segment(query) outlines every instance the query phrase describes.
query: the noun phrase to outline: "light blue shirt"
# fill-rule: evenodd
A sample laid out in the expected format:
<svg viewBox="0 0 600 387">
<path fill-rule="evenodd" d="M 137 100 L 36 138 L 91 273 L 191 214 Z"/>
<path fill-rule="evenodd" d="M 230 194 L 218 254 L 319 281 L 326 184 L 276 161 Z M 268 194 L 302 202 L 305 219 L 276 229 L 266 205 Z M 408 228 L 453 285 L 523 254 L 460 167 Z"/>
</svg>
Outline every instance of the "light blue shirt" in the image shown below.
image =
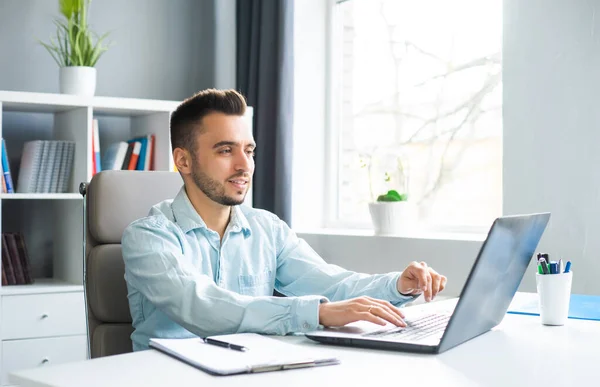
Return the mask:
<svg viewBox="0 0 600 387">
<path fill-rule="evenodd" d="M 148 349 L 149 338 L 184 338 L 241 332 L 254 332 L 283 335 L 293 332 L 306 332 L 319 328 L 318 307 L 320 302 L 335 301 L 364 296 L 387 300 L 398 306 L 415 298 L 401 295 L 396 288 L 400 272 L 374 275 L 355 273 L 327 263 L 274 214 L 245 206 L 233 206 L 230 221 L 221 242 L 219 233 L 209 229 L 194 208 L 183 187 L 175 199 L 162 202 L 154 206 L 147 217 L 135 221 L 126 228 L 122 238 L 122 246 L 129 303 L 134 329 L 132 336 L 134 350 Z M 288 297 L 272 297 L 274 289 Z"/>
</svg>

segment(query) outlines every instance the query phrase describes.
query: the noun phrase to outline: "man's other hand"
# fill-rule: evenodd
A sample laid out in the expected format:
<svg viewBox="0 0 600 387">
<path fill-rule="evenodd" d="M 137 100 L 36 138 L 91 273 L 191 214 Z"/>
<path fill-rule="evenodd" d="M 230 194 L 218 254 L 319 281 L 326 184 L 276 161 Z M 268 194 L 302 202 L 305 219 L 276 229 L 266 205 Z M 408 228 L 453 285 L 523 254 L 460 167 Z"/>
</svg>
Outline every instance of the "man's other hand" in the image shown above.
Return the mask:
<svg viewBox="0 0 600 387">
<path fill-rule="evenodd" d="M 407 327 L 403 319 L 404 315 L 400 310 L 388 302 L 368 297 L 359 297 L 344 301 L 323 303 L 319 305 L 319 323 L 324 326 L 332 327 L 341 326 L 358 321 L 368 321 L 380 325 L 386 325 L 388 322 L 400 327 Z"/>
<path fill-rule="evenodd" d="M 428 302 L 432 300 L 435 296 L 445 288 L 447 280 L 445 276 L 439 274 L 424 262 L 413 262 L 407 266 L 400 277 L 397 284 L 398 291 L 402 294 L 407 295 L 414 295 L 424 293 L 425 301 Z"/>
</svg>

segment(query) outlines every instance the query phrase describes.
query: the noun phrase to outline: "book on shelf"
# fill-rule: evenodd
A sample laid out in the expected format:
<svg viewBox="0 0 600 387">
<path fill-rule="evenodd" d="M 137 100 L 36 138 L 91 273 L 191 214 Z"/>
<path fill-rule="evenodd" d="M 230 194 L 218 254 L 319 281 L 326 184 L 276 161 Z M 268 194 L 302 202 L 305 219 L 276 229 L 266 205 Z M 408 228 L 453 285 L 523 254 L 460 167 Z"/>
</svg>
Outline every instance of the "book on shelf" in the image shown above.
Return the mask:
<svg viewBox="0 0 600 387">
<path fill-rule="evenodd" d="M 103 155 L 102 160 L 102 170 L 137 170 L 146 171 L 154 169 L 154 151 L 155 135 L 150 135 L 133 138 L 126 141 L 122 141 L 109 145 Z"/>
<path fill-rule="evenodd" d="M 19 232 L 4 232 L 1 234 L 2 240 L 2 252 L 1 256 L 2 264 L 2 285 L 21 285 L 34 283 L 31 273 L 31 266 L 25 243 L 23 234 Z"/>
<path fill-rule="evenodd" d="M 17 187 L 17 192 L 22 193 L 63 193 L 68 191 L 68 184 L 71 174 L 74 160 L 75 146 L 75 142 L 71 141 L 50 141 L 37 140 L 25 142 L 21 156 L 20 170 Z"/>
<path fill-rule="evenodd" d="M 15 274 L 7 244 L 4 237 L 4 234 L 2 234 L 1 248 L 2 248 L 1 258 L 2 264 L 2 271 L 6 273 L 7 281 L 7 285 L 16 285 L 17 283 Z"/>
<path fill-rule="evenodd" d="M 6 147 L 6 141 L 2 138 L 1 157 L 0 157 L 2 169 L 3 179 L 3 187 L 6 187 L 3 193 L 14 193 L 14 187 L 10 169 Z"/>
<path fill-rule="evenodd" d="M 92 119 L 92 154 L 93 176 L 97 173 L 102 171 L 101 160 L 100 156 L 101 152 L 100 150 L 99 133 L 99 128 L 98 119 Z"/>
<path fill-rule="evenodd" d="M 129 170 L 136 170 L 136 168 L 140 154 L 141 146 L 141 142 L 135 141 L 130 144 L 131 147 L 132 145 L 132 151 L 130 160 L 128 165 L 126 169 Z"/>
</svg>

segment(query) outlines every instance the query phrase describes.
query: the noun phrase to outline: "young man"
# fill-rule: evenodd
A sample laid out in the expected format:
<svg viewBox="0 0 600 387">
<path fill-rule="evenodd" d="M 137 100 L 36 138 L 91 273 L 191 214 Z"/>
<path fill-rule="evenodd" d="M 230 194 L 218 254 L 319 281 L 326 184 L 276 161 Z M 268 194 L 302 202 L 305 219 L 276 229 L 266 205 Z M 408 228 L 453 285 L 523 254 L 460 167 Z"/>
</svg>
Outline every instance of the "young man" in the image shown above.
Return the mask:
<svg viewBox="0 0 600 387">
<path fill-rule="evenodd" d="M 183 102 L 171 116 L 171 138 L 174 162 L 185 183 L 176 198 L 154 205 L 147 217 L 133 222 L 124 232 L 122 244 L 130 309 L 135 330 L 132 335 L 134 350 L 147 349 L 151 337 L 180 338 L 242 332 L 255 332 L 280 335 L 314 330 L 319 326 L 340 326 L 363 319 L 383 326 L 388 322 L 405 327 L 402 313 L 397 307 L 423 293 L 427 302 L 445 287 L 446 278 L 424 264 L 413 262 L 402 272 L 374 275 L 355 273 L 327 263 L 274 214 L 241 205 L 251 185 L 256 144 L 248 124 L 243 116 L 246 108 L 245 98 L 235 91 L 210 89 L 199 93 Z M 274 289 L 288 297 L 272 297 Z"/>
</svg>

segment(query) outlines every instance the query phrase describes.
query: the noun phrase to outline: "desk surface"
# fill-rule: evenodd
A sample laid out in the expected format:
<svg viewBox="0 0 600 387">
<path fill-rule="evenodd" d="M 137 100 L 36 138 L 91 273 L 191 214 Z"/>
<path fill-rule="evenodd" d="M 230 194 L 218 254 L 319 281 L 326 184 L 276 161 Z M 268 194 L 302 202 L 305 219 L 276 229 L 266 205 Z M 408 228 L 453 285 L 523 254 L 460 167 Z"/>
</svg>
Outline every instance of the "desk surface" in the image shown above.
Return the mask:
<svg viewBox="0 0 600 387">
<path fill-rule="evenodd" d="M 565 327 L 549 327 L 541 325 L 539 317 L 508 314 L 497 328 L 439 355 L 425 355 L 324 345 L 310 341 L 302 336 L 287 336 L 279 339 L 302 346 L 309 346 L 339 357 L 342 364 L 332 366 L 255 374 L 220 377 L 210 375 L 154 350 L 140 352 L 17 372 L 12 375 L 11 381 L 24 387 L 75 386 L 193 386 L 241 386 L 245 387 L 274 385 L 287 387 L 298 386 L 318 386 L 357 385 L 377 382 L 386 385 L 409 385 L 480 386 L 507 386 L 515 384 L 525 386 L 581 386 L 597 379 L 597 362 L 600 345 L 600 322 L 570 319 Z"/>
</svg>

